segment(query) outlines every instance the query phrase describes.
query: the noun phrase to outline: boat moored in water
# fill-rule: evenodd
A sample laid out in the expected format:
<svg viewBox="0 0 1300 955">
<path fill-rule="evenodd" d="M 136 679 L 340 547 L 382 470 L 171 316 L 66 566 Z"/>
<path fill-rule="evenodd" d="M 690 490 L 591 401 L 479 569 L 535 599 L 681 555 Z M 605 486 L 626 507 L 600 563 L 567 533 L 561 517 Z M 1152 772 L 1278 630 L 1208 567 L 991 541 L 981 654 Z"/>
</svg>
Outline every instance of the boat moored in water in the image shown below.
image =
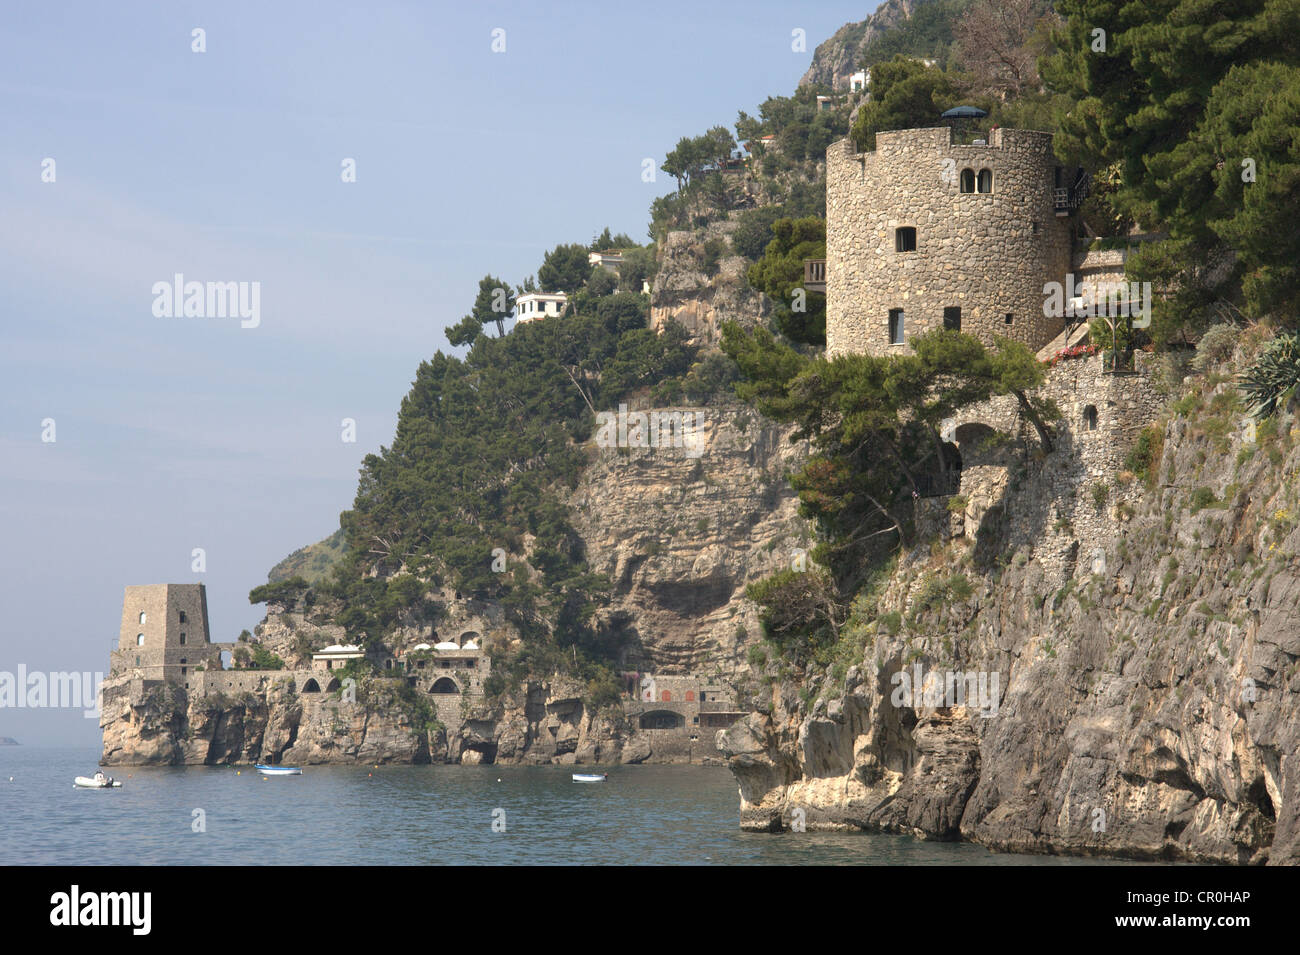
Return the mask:
<svg viewBox="0 0 1300 955">
<path fill-rule="evenodd" d="M 74 780 L 74 786 L 78 788 L 101 789 L 120 788 L 122 783 L 100 772 L 91 777 L 77 776 Z"/>
<path fill-rule="evenodd" d="M 571 775 L 574 782 L 585 783 L 594 783 L 605 782 L 608 778 L 607 774 L 580 774 L 576 773 Z"/>
<path fill-rule="evenodd" d="M 302 775 L 302 768 L 255 764 L 255 769 L 264 775 Z"/>
</svg>

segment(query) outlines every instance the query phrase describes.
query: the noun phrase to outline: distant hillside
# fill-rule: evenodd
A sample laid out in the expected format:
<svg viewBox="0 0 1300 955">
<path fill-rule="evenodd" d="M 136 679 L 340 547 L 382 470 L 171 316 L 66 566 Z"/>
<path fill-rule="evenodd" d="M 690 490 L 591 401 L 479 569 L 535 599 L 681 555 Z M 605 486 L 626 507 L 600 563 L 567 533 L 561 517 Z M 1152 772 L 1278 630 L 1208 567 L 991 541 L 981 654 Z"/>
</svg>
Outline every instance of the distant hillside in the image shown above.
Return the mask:
<svg viewBox="0 0 1300 955">
<path fill-rule="evenodd" d="M 343 555 L 345 550 L 343 530 L 339 529 L 325 539 L 298 549 L 273 566 L 268 573 L 268 582 L 273 583 L 298 575 L 312 584 L 326 576 Z"/>
<path fill-rule="evenodd" d="M 810 68 L 800 81 L 802 85 L 826 85 L 837 91 L 849 89 L 849 78 L 864 65 L 888 60 L 898 53 L 936 60 L 944 66 L 952 39 L 952 27 L 971 0 L 885 0 L 875 12 L 863 21 L 847 24 L 816 48 Z"/>
<path fill-rule="evenodd" d="M 19 745 L 17 741 L 11 738 L 7 737 L 0 737 L 0 745 Z"/>
</svg>

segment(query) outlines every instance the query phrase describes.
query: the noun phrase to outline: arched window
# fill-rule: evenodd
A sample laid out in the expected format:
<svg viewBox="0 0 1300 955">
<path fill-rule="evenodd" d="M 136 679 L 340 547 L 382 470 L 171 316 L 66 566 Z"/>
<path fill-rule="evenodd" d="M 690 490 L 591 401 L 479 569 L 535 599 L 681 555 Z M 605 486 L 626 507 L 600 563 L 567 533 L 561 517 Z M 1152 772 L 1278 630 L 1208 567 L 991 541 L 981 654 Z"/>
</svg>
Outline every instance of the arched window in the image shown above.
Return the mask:
<svg viewBox="0 0 1300 955">
<path fill-rule="evenodd" d="M 139 612 L 139 623 L 142 625 L 146 623 L 147 616 L 145 612 Z"/>
<path fill-rule="evenodd" d="M 336 677 L 330 680 L 325 689 L 326 692 L 333 692 L 341 688 L 340 682 Z"/>
<path fill-rule="evenodd" d="M 1098 413 L 1095 405 L 1089 405 L 1084 409 L 1083 418 L 1083 427 L 1085 431 L 1096 431 L 1098 423 Z"/>
<path fill-rule="evenodd" d="M 430 689 L 430 692 L 436 694 L 458 694 L 460 691 L 454 680 L 444 677 L 437 680 Z"/>
<path fill-rule="evenodd" d="M 971 169 L 967 168 L 962 170 L 960 177 L 960 191 L 963 193 L 974 193 L 976 184 L 975 172 Z"/>
<path fill-rule="evenodd" d="M 685 701 L 690 702 L 695 701 L 695 696 L 694 691 L 687 690 L 685 693 Z"/>
<path fill-rule="evenodd" d="M 320 693 L 320 688 L 318 682 L 313 678 L 309 678 L 304 685 L 302 691 L 304 693 Z"/>
<path fill-rule="evenodd" d="M 137 636 L 137 646 L 143 647 L 145 643 L 145 638 L 143 633 L 139 633 Z"/>
<path fill-rule="evenodd" d="M 990 169 L 981 169 L 978 175 L 978 193 L 991 193 L 993 184 L 993 175 Z"/>
<path fill-rule="evenodd" d="M 661 693 L 661 700 L 667 702 L 672 700 L 672 696 L 670 690 L 663 690 Z"/>
</svg>

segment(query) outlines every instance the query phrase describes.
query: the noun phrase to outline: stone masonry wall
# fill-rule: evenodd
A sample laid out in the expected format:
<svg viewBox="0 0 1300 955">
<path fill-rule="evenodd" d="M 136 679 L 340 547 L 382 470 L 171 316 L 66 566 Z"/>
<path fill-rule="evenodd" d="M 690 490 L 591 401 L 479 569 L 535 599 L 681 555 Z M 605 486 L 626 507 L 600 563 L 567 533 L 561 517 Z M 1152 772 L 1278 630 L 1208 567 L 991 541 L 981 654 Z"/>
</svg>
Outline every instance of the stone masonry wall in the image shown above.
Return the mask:
<svg viewBox="0 0 1300 955">
<path fill-rule="evenodd" d="M 1139 432 L 1154 420 L 1165 400 L 1153 388 L 1149 354 L 1137 352 L 1134 374 L 1105 373 L 1102 356 L 1062 361 L 1050 369 L 1040 395 L 1054 399 L 1062 415 L 1053 425 L 1057 449 L 1036 479 L 1036 494 L 1015 494 L 1015 505 L 1006 516 L 1008 534 L 1002 545 L 1008 555 L 1023 547 L 1030 548 L 1045 574 L 1058 585 L 1076 574 L 1104 573 L 1104 553 L 1113 546 L 1119 527 L 1143 493 L 1136 481 L 1127 485 L 1116 479 Z M 964 535 L 974 540 L 991 508 L 1009 508 L 1008 483 L 1019 468 L 1016 454 L 990 437 L 993 428 L 1025 439 L 1032 448 L 1037 442 L 1031 425 L 1021 418 L 1013 398 L 1002 397 L 967 409 L 949 424 L 948 435 L 958 446 L 962 456 L 961 494 L 968 500 L 962 519 Z"/>
<path fill-rule="evenodd" d="M 832 144 L 827 153 L 827 355 L 857 352 L 887 354 L 906 345 L 890 345 L 888 316 L 891 309 L 904 310 L 904 339 L 943 326 L 944 307 L 961 307 L 961 329 L 991 343 L 995 334 L 1018 340 L 1036 350 L 1062 331 L 1063 319 L 1045 317 L 1043 284 L 1063 281 L 1071 263 L 1068 219 L 1056 217 L 1053 197 L 1055 166 L 1050 134 L 1010 129 L 993 129 L 988 146 L 953 145 L 949 128 L 878 132 L 876 151 L 858 154 L 848 139 Z M 963 169 L 992 171 L 992 193 L 961 193 L 960 180 Z M 916 228 L 916 251 L 896 252 L 895 230 L 907 226 Z"/>
</svg>

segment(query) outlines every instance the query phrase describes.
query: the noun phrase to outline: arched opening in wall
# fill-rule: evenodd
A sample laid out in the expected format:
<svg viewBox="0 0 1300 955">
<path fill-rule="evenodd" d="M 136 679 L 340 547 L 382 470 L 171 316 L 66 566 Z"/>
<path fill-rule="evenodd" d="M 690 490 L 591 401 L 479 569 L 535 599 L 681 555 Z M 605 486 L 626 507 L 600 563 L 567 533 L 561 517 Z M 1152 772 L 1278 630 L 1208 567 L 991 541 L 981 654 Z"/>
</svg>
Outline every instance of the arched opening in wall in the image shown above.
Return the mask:
<svg viewBox="0 0 1300 955">
<path fill-rule="evenodd" d="M 313 678 L 309 678 L 303 686 L 302 691 L 304 693 L 321 693 L 319 683 Z"/>
<path fill-rule="evenodd" d="M 954 436 L 955 441 L 964 461 L 973 462 L 986 455 L 991 451 L 996 441 L 997 433 L 991 426 L 981 423 L 966 423 L 955 429 Z"/>
<path fill-rule="evenodd" d="M 1098 412 L 1096 407 L 1091 404 L 1085 407 L 1083 414 L 1083 430 L 1088 431 L 1096 431 L 1098 424 Z"/>
<path fill-rule="evenodd" d="M 661 701 L 668 702 L 672 701 L 672 696 L 671 691 L 667 690 L 663 690 L 661 693 Z"/>
<path fill-rule="evenodd" d="M 460 690 L 456 683 L 449 677 L 444 677 L 437 680 L 430 688 L 430 693 L 444 695 L 460 694 Z"/>
<path fill-rule="evenodd" d="M 944 441 L 940 446 L 942 456 L 942 465 L 932 461 L 928 465 L 926 471 L 916 474 L 915 481 L 917 493 L 922 497 L 934 497 L 945 496 L 957 493 L 960 487 L 960 477 L 962 466 L 962 457 L 955 444 Z"/>
<path fill-rule="evenodd" d="M 685 693 L 685 701 L 690 702 L 695 701 L 695 695 L 694 691 L 688 690 Z"/>
<path fill-rule="evenodd" d="M 392 670 L 394 661 L 390 658 L 385 660 L 385 669 Z"/>
<path fill-rule="evenodd" d="M 990 169 L 981 169 L 978 175 L 978 193 L 992 193 L 993 189 L 993 175 Z"/>
<path fill-rule="evenodd" d="M 142 611 L 139 614 L 139 624 L 144 625 L 147 619 L 147 614 Z"/>
<path fill-rule="evenodd" d="M 325 692 L 333 692 L 338 690 L 342 687 L 338 678 L 332 678 L 325 687 Z"/>
<path fill-rule="evenodd" d="M 221 651 L 219 655 L 220 665 L 223 670 L 226 670 L 231 668 L 233 661 L 233 655 L 231 651 Z"/>
<path fill-rule="evenodd" d="M 136 638 L 137 646 L 142 647 L 145 645 L 145 638 L 143 633 L 138 633 Z"/>
<path fill-rule="evenodd" d="M 461 633 L 457 643 L 463 648 L 468 643 L 473 641 L 476 645 L 480 643 L 480 634 L 474 630 Z"/>
<path fill-rule="evenodd" d="M 900 227 L 896 229 L 896 252 L 911 252 L 916 251 L 917 245 L 917 235 L 915 227 Z"/>
<path fill-rule="evenodd" d="M 638 726 L 642 729 L 677 729 L 684 726 L 685 721 L 682 715 L 669 711 L 651 711 L 641 715 Z"/>
<path fill-rule="evenodd" d="M 963 193 L 975 193 L 976 181 L 975 172 L 971 169 L 967 168 L 962 170 L 960 177 L 960 191 Z"/>
</svg>

